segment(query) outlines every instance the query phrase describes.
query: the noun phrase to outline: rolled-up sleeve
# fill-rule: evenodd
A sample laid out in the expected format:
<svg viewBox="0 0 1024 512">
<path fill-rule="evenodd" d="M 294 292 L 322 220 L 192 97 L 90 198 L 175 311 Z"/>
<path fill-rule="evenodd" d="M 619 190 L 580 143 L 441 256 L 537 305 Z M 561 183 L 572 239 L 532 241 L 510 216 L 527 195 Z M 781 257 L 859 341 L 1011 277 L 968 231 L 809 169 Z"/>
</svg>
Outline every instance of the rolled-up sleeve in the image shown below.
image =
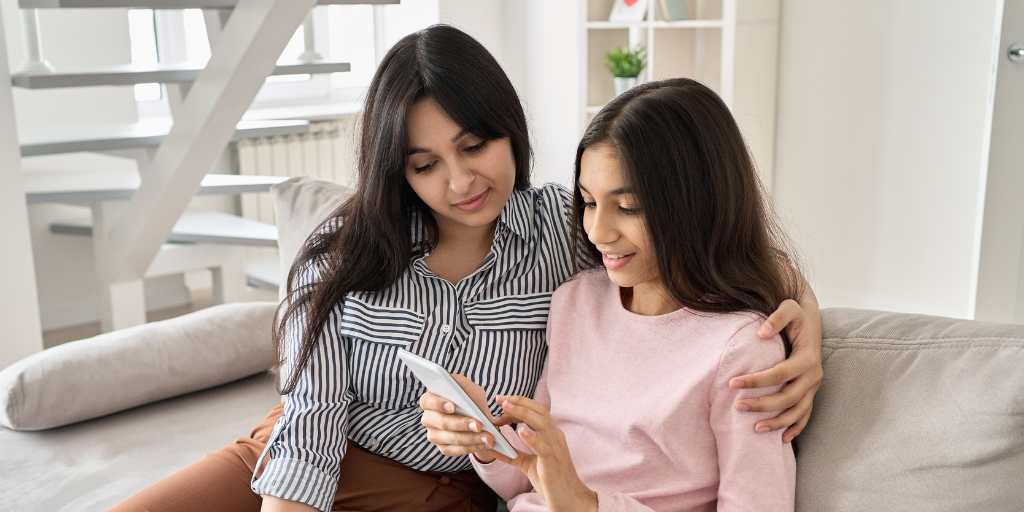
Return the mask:
<svg viewBox="0 0 1024 512">
<path fill-rule="evenodd" d="M 341 309 L 339 304 L 331 313 L 305 367 L 300 374 L 295 388 L 285 396 L 282 413 L 260 458 L 268 460 L 261 473 L 259 464 L 251 482 L 251 488 L 255 493 L 303 503 L 319 510 L 330 511 L 340 476 L 340 466 L 346 447 L 349 394 L 349 374 L 344 344 L 337 325 Z M 301 347 L 301 338 L 305 328 L 307 310 L 302 310 L 286 324 L 284 346 L 287 366 L 283 370 L 283 383 L 290 375 L 291 363 L 297 360 Z M 310 266 L 305 271 L 298 273 L 296 288 L 312 282 L 318 277 Z"/>
</svg>

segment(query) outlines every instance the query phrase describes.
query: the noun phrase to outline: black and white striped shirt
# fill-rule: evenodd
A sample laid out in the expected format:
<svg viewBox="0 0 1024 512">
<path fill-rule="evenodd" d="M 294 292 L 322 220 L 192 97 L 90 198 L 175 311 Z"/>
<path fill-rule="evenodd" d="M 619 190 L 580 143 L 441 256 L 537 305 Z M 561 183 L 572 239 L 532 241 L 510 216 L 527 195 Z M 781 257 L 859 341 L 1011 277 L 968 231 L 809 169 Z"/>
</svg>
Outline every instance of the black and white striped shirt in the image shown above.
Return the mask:
<svg viewBox="0 0 1024 512">
<path fill-rule="evenodd" d="M 575 267 L 570 241 L 571 194 L 561 186 L 550 184 L 543 187 L 513 192 L 499 219 L 490 251 L 480 268 L 455 285 L 433 274 L 422 256 L 415 259 L 396 284 L 382 291 L 350 293 L 332 312 L 319 341 L 294 391 L 286 396 L 283 415 L 276 424 L 261 459 L 271 457 L 263 473 L 253 476 L 252 491 L 306 504 L 321 510 L 330 510 L 340 477 L 339 467 L 348 441 L 417 470 L 453 472 L 472 468 L 466 457 L 444 457 L 427 441 L 417 401 L 425 389 L 396 358 L 396 350 L 404 348 L 474 380 L 488 391 L 492 413 L 499 412 L 493 398 L 496 394 L 533 395 L 546 355 L 545 331 L 552 292 L 572 275 Z M 298 357 L 300 314 L 294 323 L 286 327 L 286 354 L 289 361 Z M 422 239 L 422 224 L 414 218 L 413 243 Z M 300 285 L 318 277 L 307 271 L 298 279 Z"/>
</svg>

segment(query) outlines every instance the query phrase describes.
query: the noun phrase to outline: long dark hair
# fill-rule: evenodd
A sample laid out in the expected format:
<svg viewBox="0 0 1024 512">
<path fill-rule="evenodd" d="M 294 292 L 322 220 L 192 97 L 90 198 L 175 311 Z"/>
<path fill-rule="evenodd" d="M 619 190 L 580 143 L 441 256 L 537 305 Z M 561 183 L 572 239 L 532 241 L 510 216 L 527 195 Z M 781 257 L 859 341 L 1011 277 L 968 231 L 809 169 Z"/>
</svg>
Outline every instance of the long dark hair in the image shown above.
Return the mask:
<svg viewBox="0 0 1024 512">
<path fill-rule="evenodd" d="M 575 163 L 575 241 L 592 261 L 602 261 L 599 251 L 583 237 L 584 202 L 578 187 L 583 153 L 594 144 L 609 143 L 616 149 L 625 177 L 640 205 L 656 255 L 659 274 L 671 296 L 684 307 L 703 312 L 730 312 L 748 310 L 770 315 L 784 299 L 796 299 L 803 285 L 786 238 L 771 211 L 741 133 L 727 106 L 712 90 L 693 80 L 681 78 L 646 83 L 617 96 L 594 117 L 578 146 Z"/>
<path fill-rule="evenodd" d="M 333 212 L 305 243 L 289 272 L 286 284 L 288 293 L 275 316 L 272 334 L 280 365 L 285 362 L 284 337 L 290 321 L 301 334 L 300 349 L 294 361 L 290 361 L 290 376 L 280 392 L 289 393 L 294 389 L 336 304 L 352 291 L 373 291 L 388 288 L 408 269 L 411 259 L 436 245 L 438 228 L 428 206 L 415 194 L 404 178 L 407 151 L 406 116 L 411 106 L 420 99 L 431 97 L 458 125 L 484 140 L 509 137 L 516 170 L 515 188 L 528 188 L 531 153 L 525 116 L 516 91 L 496 60 L 479 42 L 463 32 L 447 25 L 436 25 L 404 37 L 389 50 L 378 67 L 368 89 L 360 125 L 356 192 Z M 411 238 L 412 216 L 419 214 L 426 234 L 423 243 L 414 245 Z M 292 288 L 297 276 L 305 271 L 319 276 L 311 283 Z M 332 230 L 324 226 L 341 226 Z"/>
</svg>

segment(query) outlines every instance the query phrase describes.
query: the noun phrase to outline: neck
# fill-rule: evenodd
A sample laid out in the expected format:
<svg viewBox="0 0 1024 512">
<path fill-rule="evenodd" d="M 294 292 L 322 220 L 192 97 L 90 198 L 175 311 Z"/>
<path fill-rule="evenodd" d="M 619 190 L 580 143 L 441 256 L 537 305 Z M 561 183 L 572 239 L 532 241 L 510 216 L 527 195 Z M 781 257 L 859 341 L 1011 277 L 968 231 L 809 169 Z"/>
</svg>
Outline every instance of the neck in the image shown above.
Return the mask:
<svg viewBox="0 0 1024 512">
<path fill-rule="evenodd" d="M 443 219 L 438 218 L 438 242 L 437 249 L 464 251 L 489 251 L 492 244 L 497 221 L 492 222 L 488 225 L 477 227 L 459 225 Z"/>
<path fill-rule="evenodd" d="M 652 316 L 667 314 L 680 309 L 681 305 L 676 302 L 660 282 L 656 283 L 640 283 L 631 288 L 620 288 L 624 306 L 630 311 L 639 315 Z"/>
</svg>

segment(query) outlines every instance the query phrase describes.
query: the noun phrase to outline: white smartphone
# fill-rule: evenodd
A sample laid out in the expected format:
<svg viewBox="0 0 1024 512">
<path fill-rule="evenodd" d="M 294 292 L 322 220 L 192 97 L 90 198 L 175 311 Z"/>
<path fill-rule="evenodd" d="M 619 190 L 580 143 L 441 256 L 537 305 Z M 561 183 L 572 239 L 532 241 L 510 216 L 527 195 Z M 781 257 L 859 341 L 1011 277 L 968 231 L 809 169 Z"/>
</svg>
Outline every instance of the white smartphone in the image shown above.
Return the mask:
<svg viewBox="0 0 1024 512">
<path fill-rule="evenodd" d="M 431 392 L 452 402 L 455 406 L 457 414 L 473 418 L 479 422 L 487 432 L 491 433 L 495 441 L 494 450 L 512 459 L 517 458 L 517 452 L 499 430 L 489 419 L 489 416 L 482 411 L 448 372 L 442 367 L 431 361 L 416 355 L 406 350 L 399 349 L 398 357 L 427 388 Z"/>
</svg>

